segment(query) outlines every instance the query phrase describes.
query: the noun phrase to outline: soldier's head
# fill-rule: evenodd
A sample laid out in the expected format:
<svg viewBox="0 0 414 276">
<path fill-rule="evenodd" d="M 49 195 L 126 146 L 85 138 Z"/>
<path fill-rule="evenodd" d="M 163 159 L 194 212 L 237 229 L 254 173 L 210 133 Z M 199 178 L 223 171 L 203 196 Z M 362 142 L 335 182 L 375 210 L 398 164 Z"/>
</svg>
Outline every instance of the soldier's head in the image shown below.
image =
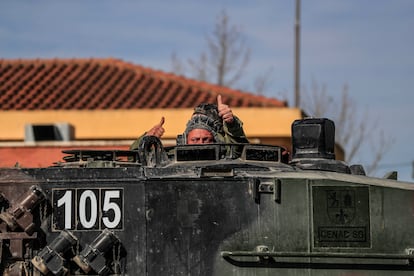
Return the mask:
<svg viewBox="0 0 414 276">
<path fill-rule="evenodd" d="M 191 118 L 188 122 L 185 130 L 184 135 L 187 144 L 198 144 L 215 143 L 220 142 L 219 134 L 223 133 L 223 123 L 221 118 L 218 113 L 217 105 L 213 104 L 203 103 L 194 108 L 194 111 Z"/>
<path fill-rule="evenodd" d="M 215 124 L 213 119 L 205 115 L 195 114 L 191 118 L 187 123 L 184 135 L 187 144 L 199 144 L 214 143 L 218 141 L 218 137 L 217 136 L 219 129 Z"/>
</svg>

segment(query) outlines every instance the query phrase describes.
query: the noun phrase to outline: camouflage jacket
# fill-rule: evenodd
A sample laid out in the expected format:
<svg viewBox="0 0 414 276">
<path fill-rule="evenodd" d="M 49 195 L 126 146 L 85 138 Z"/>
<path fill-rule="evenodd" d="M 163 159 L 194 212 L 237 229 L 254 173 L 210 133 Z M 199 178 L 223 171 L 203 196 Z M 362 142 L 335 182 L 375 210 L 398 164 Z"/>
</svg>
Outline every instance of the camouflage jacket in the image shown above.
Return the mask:
<svg viewBox="0 0 414 276">
<path fill-rule="evenodd" d="M 225 133 L 220 133 L 216 136 L 218 136 L 220 141 L 216 141 L 219 143 L 225 143 L 229 144 L 238 143 L 249 143 L 249 142 L 244 132 L 243 128 L 243 124 L 241 120 L 235 116 L 234 115 L 234 120 L 232 124 L 224 123 L 223 126 L 223 132 Z M 142 135 L 131 144 L 130 149 L 131 150 L 137 150 L 142 139 L 145 135 L 147 133 L 145 133 Z M 184 145 L 185 143 L 180 142 Z"/>
</svg>

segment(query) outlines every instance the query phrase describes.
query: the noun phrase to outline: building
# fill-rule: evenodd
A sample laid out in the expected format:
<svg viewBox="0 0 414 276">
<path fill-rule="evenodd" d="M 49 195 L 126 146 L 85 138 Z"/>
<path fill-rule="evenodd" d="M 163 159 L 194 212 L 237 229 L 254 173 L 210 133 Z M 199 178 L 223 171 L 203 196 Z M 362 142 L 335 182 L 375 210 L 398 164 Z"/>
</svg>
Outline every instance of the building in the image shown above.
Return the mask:
<svg viewBox="0 0 414 276">
<path fill-rule="evenodd" d="M 182 133 L 194 107 L 201 102 L 214 103 L 218 94 L 222 95 L 223 100 L 244 123 L 245 132 L 251 142 L 283 146 L 290 150 L 290 140 L 291 124 L 294 120 L 304 117 L 300 109 L 288 107 L 286 102 L 220 86 L 194 80 L 110 58 L 106 59 L 0 59 L 0 167 L 14 166 L 31 167 L 49 166 L 58 161 L 62 161 L 62 150 L 75 149 L 128 149 L 132 141 L 159 122 L 161 117 L 165 117 L 165 133 L 162 140 L 164 145 L 174 145 L 177 134 Z"/>
</svg>

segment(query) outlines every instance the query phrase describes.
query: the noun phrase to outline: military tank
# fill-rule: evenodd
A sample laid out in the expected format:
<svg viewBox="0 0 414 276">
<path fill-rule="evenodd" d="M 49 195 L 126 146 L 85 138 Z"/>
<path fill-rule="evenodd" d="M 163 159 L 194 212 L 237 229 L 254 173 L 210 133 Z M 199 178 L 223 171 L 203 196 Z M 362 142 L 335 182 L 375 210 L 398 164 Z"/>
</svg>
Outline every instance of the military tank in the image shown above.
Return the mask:
<svg viewBox="0 0 414 276">
<path fill-rule="evenodd" d="M 156 137 L 145 137 L 137 151 L 120 151 L 74 150 L 63 152 L 63 161 L 46 168 L 0 168 L 0 274 L 5 275 L 387 275 L 412 275 L 414 267 L 414 184 L 395 180 L 395 173 L 380 179 L 366 176 L 362 166 L 350 165 L 335 159 L 334 122 L 324 118 L 311 118 L 295 121 L 292 125 L 292 145 L 291 158 L 287 159 L 283 147 L 249 144 L 233 144 L 183 145 L 167 148 Z M 237 152 L 228 149 L 237 146 Z"/>
</svg>

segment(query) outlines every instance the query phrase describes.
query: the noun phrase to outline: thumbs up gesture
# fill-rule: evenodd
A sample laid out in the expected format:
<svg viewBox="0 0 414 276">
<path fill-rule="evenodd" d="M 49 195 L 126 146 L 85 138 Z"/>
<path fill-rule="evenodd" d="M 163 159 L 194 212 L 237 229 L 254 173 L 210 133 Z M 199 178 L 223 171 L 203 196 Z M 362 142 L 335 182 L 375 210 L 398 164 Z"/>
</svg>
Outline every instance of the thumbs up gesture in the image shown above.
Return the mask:
<svg viewBox="0 0 414 276">
<path fill-rule="evenodd" d="M 219 115 L 225 123 L 231 123 L 235 120 L 234 119 L 232 111 L 228 105 L 224 104 L 223 105 L 222 99 L 220 93 L 217 97 L 217 104 Z"/>
<path fill-rule="evenodd" d="M 145 135 L 148 136 L 156 136 L 157 138 L 161 138 L 165 131 L 163 127 L 164 121 L 165 123 L 165 119 L 166 118 L 162 117 L 160 122 L 150 129 Z"/>
</svg>

